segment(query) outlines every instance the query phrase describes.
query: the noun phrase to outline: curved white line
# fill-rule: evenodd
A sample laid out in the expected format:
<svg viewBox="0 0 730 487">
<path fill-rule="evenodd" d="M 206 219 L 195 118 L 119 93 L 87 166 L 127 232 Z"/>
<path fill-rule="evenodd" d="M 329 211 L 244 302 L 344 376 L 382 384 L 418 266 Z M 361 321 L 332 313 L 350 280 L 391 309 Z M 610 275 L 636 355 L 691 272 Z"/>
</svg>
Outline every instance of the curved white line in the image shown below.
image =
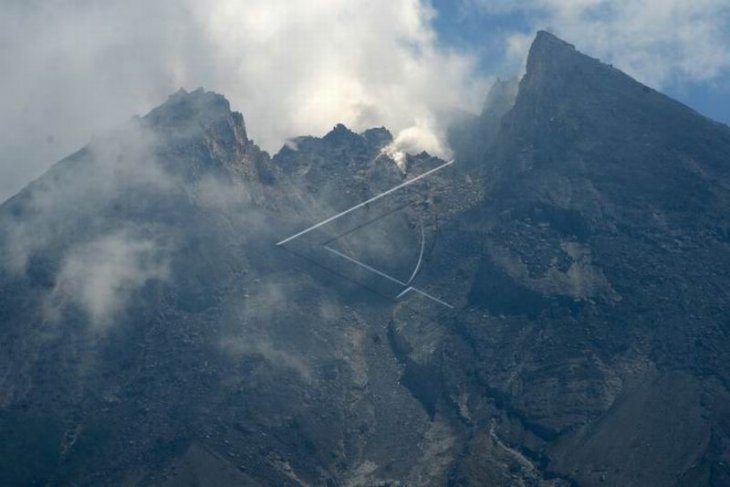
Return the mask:
<svg viewBox="0 0 730 487">
<path fill-rule="evenodd" d="M 410 278 L 406 281 L 406 285 L 410 285 L 416 277 L 422 263 L 425 247 L 425 232 L 422 220 L 420 221 L 421 235 L 421 244 L 419 256 L 417 264 Z"/>
</svg>

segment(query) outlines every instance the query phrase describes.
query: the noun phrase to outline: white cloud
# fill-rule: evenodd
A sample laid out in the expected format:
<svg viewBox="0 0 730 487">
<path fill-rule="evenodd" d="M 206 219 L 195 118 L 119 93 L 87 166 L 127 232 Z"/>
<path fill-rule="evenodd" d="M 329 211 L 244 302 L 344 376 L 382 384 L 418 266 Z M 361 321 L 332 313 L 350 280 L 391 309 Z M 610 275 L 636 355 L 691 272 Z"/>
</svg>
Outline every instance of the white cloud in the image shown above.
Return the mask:
<svg viewBox="0 0 730 487">
<path fill-rule="evenodd" d="M 0 79 L 0 185 L 0 200 L 5 198 L 58 159 L 86 143 L 92 134 L 128 118 L 133 113 L 144 113 L 180 87 L 203 87 L 223 93 L 246 118 L 249 134 L 268 150 L 277 150 L 289 137 L 308 134 L 321 135 L 340 121 L 357 130 L 383 124 L 396 133 L 410 127 L 440 127 L 443 114 L 453 108 L 468 109 L 479 106 L 486 91 L 484 80 L 473 76 L 471 57 L 440 49 L 430 22 L 434 14 L 427 0 L 235 0 L 205 1 L 139 0 L 99 2 L 80 0 L 54 0 L 47 2 L 9 2 L 0 17 L 0 65 L 7 67 Z"/>
<path fill-rule="evenodd" d="M 168 266 L 160 246 L 152 240 L 140 237 L 127 230 L 121 230 L 75 248 L 66 256 L 50 298 L 47 312 L 51 313 L 51 317 L 70 301 L 81 307 L 87 314 L 92 324 L 100 330 L 112 325 L 124 310 L 128 299 L 148 281 L 154 279 L 165 280 L 168 276 Z"/>
<path fill-rule="evenodd" d="M 529 0 L 522 2 L 506 2 L 499 0 L 468 0 L 472 6 L 476 5 L 488 14 L 498 11 L 521 11 L 527 16 L 533 30 L 546 27 L 583 51 L 615 65 L 644 82 L 661 88 L 675 80 L 705 81 L 715 78 L 730 68 L 730 6 L 726 0 Z M 524 34 L 516 33 L 506 38 L 507 52 L 513 58 L 524 59 L 529 45 Z"/>
<path fill-rule="evenodd" d="M 95 2 L 76 0 L 53 0 L 45 2 L 11 1 L 3 3 L 0 19 L 0 63 L 3 67 L 0 86 L 0 199 L 5 199 L 56 161 L 86 144 L 92 136 L 121 123 L 135 113 L 145 112 L 176 89 L 185 75 L 191 59 L 195 60 L 196 72 L 205 72 L 205 56 L 201 53 L 203 45 L 184 10 L 164 1 Z"/>
<path fill-rule="evenodd" d="M 426 120 L 425 125 L 436 125 L 441 112 L 454 107 L 467 109 L 484 96 L 484 85 L 473 78 L 471 59 L 461 55 L 437 49 L 436 37 L 429 24 L 434 12 L 424 2 L 416 0 L 375 0 L 368 2 L 345 0 L 294 1 L 289 0 L 249 0 L 245 2 L 226 1 L 196 9 L 198 15 L 205 20 L 216 57 L 215 65 L 228 67 L 222 73 L 225 77 L 222 88 L 240 106 L 244 108 L 252 130 L 266 147 L 275 147 L 293 135 L 312 133 L 322 134 L 339 121 L 358 130 L 382 123 L 396 132 L 415 125 L 420 120 Z"/>
</svg>

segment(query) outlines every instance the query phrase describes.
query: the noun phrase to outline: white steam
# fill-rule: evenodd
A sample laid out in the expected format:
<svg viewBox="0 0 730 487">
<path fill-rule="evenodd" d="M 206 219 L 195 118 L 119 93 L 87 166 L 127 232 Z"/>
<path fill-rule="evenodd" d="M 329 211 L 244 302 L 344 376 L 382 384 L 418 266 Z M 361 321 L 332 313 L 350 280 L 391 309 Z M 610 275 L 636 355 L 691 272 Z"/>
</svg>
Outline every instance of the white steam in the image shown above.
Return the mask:
<svg viewBox="0 0 730 487">
<path fill-rule="evenodd" d="M 444 142 L 444 135 L 439 128 L 428 126 L 419 123 L 415 125 L 399 132 L 391 143 L 382 150 L 383 153 L 395 161 L 401 170 L 405 170 L 406 158 L 407 154 L 415 154 L 425 151 L 432 155 L 440 157 L 444 159 L 451 157 L 451 152 L 448 146 Z"/>
</svg>

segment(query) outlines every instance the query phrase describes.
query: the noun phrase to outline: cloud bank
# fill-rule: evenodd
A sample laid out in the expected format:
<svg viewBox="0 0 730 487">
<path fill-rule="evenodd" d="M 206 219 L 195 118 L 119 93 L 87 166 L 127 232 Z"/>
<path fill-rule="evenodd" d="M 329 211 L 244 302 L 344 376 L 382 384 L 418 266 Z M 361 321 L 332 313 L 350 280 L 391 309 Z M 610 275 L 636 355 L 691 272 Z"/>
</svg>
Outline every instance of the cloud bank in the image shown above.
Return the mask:
<svg viewBox="0 0 730 487">
<path fill-rule="evenodd" d="M 200 1 L 142 0 L 95 2 L 83 0 L 54 0 L 46 2 L 9 2 L 0 18 L 0 64 L 10 67 L 0 79 L 0 123 L 4 129 L 0 134 L 0 199 L 5 199 L 54 162 L 87 142 L 92 135 L 130 117 L 134 113 L 143 114 L 180 87 L 193 88 L 200 86 L 225 94 L 245 117 L 250 135 L 263 147 L 274 152 L 290 137 L 309 134 L 321 135 L 340 121 L 357 130 L 383 124 L 396 133 L 407 130 L 409 145 L 419 136 L 430 151 L 444 152 L 441 118 L 452 110 L 479 107 L 487 87 L 484 77 L 475 76 L 472 56 L 441 48 L 430 23 L 434 13 L 427 0 L 245 0 Z"/>
</svg>

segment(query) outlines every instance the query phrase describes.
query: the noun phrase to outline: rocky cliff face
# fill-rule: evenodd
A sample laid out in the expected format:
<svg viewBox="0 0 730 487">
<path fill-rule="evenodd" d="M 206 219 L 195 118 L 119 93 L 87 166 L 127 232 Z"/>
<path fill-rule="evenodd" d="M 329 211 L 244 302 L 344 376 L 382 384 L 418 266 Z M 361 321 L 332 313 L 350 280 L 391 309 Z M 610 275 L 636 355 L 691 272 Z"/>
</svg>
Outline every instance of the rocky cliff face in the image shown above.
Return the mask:
<svg viewBox="0 0 730 487">
<path fill-rule="evenodd" d="M 276 246 L 283 238 L 445 163 L 426 154 L 410 157 L 401 169 L 386 154 L 392 135 L 382 127 L 357 134 L 340 125 L 322 138 L 300 136 L 271 158 L 248 139 L 243 119 L 222 96 L 202 91 L 178 93 L 148 115 L 95 140 L 0 207 L 0 463 L 2 485 L 672 485 L 724 485 L 728 483 L 728 289 L 730 262 L 728 227 L 730 131 L 546 33 L 537 34 L 522 81 L 497 84 L 481 116 L 452 129 L 457 162 L 288 246 Z M 321 244 L 357 259 L 439 300 L 411 291 L 396 300 L 392 281 L 323 252 Z M 417 259 L 419 272 L 407 281 Z"/>
<path fill-rule="evenodd" d="M 512 456 L 523 475 L 553 476 L 583 485 L 723 485 L 726 481 L 727 363 L 725 357 L 728 262 L 728 127 L 712 122 L 612 68 L 577 52 L 572 46 L 546 33 L 540 33 L 533 46 L 514 106 L 503 116 L 496 141 L 484 150 L 480 167 L 487 193 L 482 203 L 450 223 L 444 232 L 479 256 L 462 264 L 455 275 L 465 276 L 463 313 L 454 319 L 450 346 L 471 354 L 468 361 L 457 360 L 447 355 L 434 358 L 432 366 L 456 372 L 458 363 L 469 364 L 448 381 L 456 386 L 444 392 L 475 420 L 473 457 L 455 477 L 473 484 L 492 461 L 485 456 L 485 448 L 515 447 L 524 457 Z"/>
</svg>

